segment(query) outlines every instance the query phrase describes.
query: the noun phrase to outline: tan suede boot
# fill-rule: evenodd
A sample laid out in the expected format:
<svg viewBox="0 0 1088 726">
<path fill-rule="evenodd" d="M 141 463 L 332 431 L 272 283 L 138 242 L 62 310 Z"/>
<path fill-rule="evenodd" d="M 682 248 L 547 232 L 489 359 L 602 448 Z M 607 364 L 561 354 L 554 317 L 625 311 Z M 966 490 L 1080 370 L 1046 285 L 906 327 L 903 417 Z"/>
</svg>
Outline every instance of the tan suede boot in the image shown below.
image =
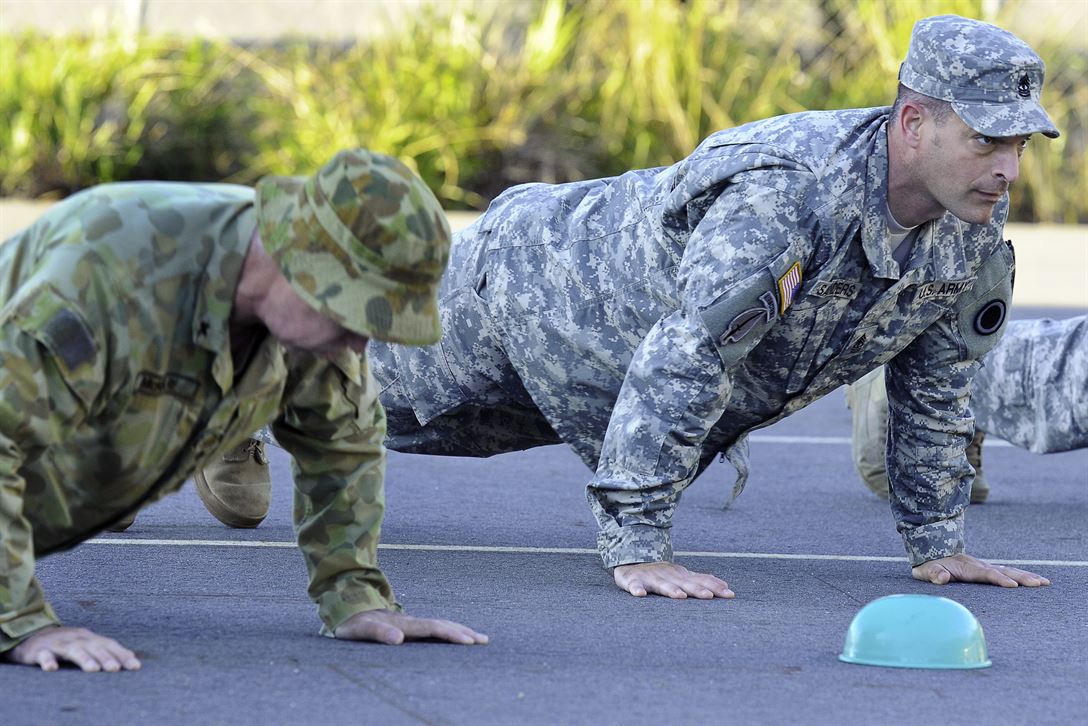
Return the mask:
<svg viewBox="0 0 1088 726">
<path fill-rule="evenodd" d="M 864 484 L 879 497 L 888 499 L 889 483 L 886 467 L 888 407 L 884 378 L 884 370 L 881 366 L 847 387 L 847 403 L 852 412 L 852 451 L 854 464 Z"/>
<path fill-rule="evenodd" d="M 980 504 L 986 501 L 990 492 L 990 488 L 982 472 L 981 449 L 985 435 L 983 431 L 976 429 L 973 437 L 966 449 L 966 454 L 969 462 L 975 471 L 975 477 L 973 481 L 970 497 L 971 503 Z"/>
<path fill-rule="evenodd" d="M 271 482 L 267 458 L 263 443 L 254 439 L 248 439 L 238 447 L 226 453 L 221 460 L 196 473 L 194 480 L 198 494 L 210 513 L 226 525 L 237 528 L 252 528 L 258 526 L 268 514 L 271 495 Z"/>
</svg>

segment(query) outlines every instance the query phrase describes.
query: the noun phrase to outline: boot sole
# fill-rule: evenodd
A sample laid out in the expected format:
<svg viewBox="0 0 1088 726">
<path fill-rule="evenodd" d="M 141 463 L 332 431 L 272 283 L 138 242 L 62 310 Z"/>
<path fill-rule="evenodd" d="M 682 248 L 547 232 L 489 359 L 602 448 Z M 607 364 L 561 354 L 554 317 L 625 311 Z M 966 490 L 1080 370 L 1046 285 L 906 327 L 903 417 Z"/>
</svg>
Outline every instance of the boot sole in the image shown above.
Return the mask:
<svg viewBox="0 0 1088 726">
<path fill-rule="evenodd" d="M 266 518 L 267 514 L 256 517 L 247 517 L 225 506 L 211 490 L 202 470 L 198 470 L 193 477 L 198 495 L 210 513 L 223 524 L 233 528 L 255 528 Z"/>
</svg>

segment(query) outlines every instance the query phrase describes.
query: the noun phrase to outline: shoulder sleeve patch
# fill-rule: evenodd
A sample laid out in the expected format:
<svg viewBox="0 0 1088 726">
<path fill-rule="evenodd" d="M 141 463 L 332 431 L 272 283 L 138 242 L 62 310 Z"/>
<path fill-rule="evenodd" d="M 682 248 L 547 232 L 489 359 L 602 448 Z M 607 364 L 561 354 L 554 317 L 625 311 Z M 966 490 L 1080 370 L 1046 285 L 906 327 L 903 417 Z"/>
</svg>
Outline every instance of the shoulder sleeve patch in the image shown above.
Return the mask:
<svg viewBox="0 0 1088 726">
<path fill-rule="evenodd" d="M 40 329 L 40 334 L 53 352 L 62 359 L 68 369 L 73 370 L 94 359 L 97 351 L 95 340 L 82 318 L 68 309 L 60 309 L 53 314 Z"/>
<path fill-rule="evenodd" d="M 970 289 L 958 298 L 956 307 L 957 327 L 971 357 L 977 360 L 995 347 L 1004 331 L 1007 321 L 1007 311 L 1011 304 L 1012 292 L 1012 278 L 1015 266 L 1011 249 L 1002 243 L 978 270 L 977 277 Z"/>
<path fill-rule="evenodd" d="M 742 361 L 778 318 L 780 305 L 774 294 L 776 283 L 770 269 L 765 268 L 760 272 L 741 282 L 700 312 L 703 325 L 712 339 L 725 367 L 730 368 Z"/>
</svg>

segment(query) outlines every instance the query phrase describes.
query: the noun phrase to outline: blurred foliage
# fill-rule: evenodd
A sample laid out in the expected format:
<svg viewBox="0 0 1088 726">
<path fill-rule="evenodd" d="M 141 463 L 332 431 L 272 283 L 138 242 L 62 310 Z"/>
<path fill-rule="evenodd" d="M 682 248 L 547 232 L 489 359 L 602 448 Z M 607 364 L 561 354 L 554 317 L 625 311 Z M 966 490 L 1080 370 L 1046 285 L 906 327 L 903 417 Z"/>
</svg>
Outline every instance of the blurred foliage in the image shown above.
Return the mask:
<svg viewBox="0 0 1088 726">
<path fill-rule="evenodd" d="M 399 156 L 415 168 L 449 208 L 479 208 L 508 185 L 529 181 L 559 182 L 615 174 L 630 168 L 665 165 L 682 158 L 712 131 L 768 116 L 810 109 L 887 105 L 894 98 L 896 73 L 915 19 L 948 11 L 1007 25 L 1016 4 L 1004 3 L 996 16 L 986 15 L 984 0 L 687 0 L 542 0 L 472 7 L 439 4 L 395 30 L 366 42 L 337 44 L 288 39 L 269 46 L 146 36 L 66 37 L 0 35 L 0 194 L 63 194 L 101 181 L 147 178 L 252 182 L 264 174 L 308 174 L 339 148 L 359 145 Z M 1088 57 L 1052 32 L 1028 39 L 1049 64 L 1045 104 L 1064 135 L 1058 141 L 1033 141 L 1013 196 L 1013 220 L 1088 223 L 1085 115 L 1088 111 Z"/>
</svg>

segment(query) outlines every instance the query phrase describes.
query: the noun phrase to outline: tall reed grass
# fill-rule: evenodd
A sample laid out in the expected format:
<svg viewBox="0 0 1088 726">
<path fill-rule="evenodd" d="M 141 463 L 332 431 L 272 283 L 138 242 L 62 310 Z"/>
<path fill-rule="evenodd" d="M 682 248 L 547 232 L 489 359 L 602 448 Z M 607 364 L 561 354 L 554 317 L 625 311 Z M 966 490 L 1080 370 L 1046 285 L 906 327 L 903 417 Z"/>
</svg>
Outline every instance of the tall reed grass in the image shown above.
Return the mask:
<svg viewBox="0 0 1088 726">
<path fill-rule="evenodd" d="M 1006 2 L 993 17 L 982 0 L 587 0 L 540 0 L 528 3 L 438 6 L 396 31 L 362 43 L 334 44 L 287 39 L 269 47 L 163 38 L 0 36 L 0 194 L 64 193 L 100 181 L 130 178 L 218 179 L 248 183 L 267 173 L 307 173 L 340 147 L 361 145 L 398 156 L 414 167 L 450 208 L 479 208 L 504 187 L 529 180 L 564 181 L 614 174 L 630 168 L 666 165 L 687 155 L 710 132 L 760 118 L 809 109 L 886 105 L 894 98 L 896 73 L 916 18 L 949 11 L 1006 25 L 1017 7 Z M 1030 40 L 1049 65 L 1044 101 L 1064 136 L 1031 144 L 1014 197 L 1013 218 L 1021 221 L 1088 222 L 1085 115 L 1088 111 L 1085 50 L 1054 30 Z"/>
</svg>

